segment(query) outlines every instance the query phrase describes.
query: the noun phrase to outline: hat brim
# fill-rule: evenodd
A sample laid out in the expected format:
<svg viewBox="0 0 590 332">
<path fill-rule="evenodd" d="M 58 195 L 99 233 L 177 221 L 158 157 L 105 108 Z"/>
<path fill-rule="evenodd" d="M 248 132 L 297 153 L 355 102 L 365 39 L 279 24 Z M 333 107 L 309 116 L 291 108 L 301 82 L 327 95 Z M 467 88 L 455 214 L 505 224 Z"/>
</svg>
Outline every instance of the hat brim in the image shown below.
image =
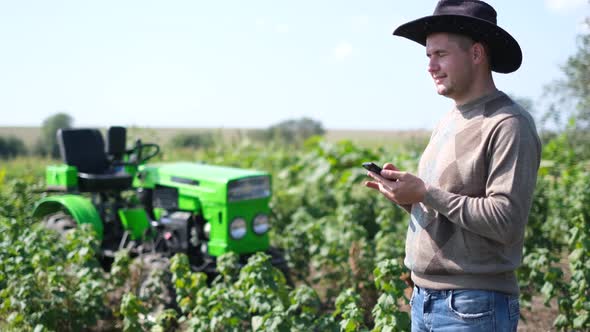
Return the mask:
<svg viewBox="0 0 590 332">
<path fill-rule="evenodd" d="M 508 73 L 516 71 L 520 66 L 522 62 L 522 51 L 517 41 L 507 32 L 493 23 L 480 19 L 469 16 L 455 15 L 434 15 L 425 17 L 403 24 L 393 31 L 393 35 L 404 37 L 425 46 L 427 36 L 433 33 L 440 32 L 456 33 L 469 36 L 475 40 L 485 42 L 490 50 L 491 56 L 491 70 L 500 73 Z"/>
</svg>

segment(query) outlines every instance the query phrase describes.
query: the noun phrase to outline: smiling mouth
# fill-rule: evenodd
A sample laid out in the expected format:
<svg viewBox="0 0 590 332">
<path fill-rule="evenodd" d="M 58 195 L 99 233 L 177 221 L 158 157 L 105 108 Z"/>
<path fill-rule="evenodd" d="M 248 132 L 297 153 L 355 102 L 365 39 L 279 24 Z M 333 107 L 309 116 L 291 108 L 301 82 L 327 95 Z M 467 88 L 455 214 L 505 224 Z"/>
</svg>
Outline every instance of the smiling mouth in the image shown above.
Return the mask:
<svg viewBox="0 0 590 332">
<path fill-rule="evenodd" d="M 447 76 L 434 76 L 433 78 L 435 83 L 439 83 L 443 81 L 442 80 Z"/>
</svg>

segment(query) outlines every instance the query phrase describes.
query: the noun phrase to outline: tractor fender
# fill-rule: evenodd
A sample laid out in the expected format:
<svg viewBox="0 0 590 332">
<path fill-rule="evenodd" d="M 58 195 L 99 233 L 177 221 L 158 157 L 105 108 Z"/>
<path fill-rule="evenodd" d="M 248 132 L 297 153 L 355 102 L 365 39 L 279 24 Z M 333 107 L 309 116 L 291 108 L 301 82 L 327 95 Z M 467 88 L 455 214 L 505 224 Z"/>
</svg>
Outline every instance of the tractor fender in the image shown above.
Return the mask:
<svg viewBox="0 0 590 332">
<path fill-rule="evenodd" d="M 101 241 L 103 237 L 103 222 L 95 207 L 89 199 L 78 195 L 61 195 L 59 196 L 49 196 L 44 198 L 37 203 L 32 214 L 34 218 L 42 218 L 49 214 L 51 214 L 63 210 L 67 211 L 75 220 L 77 224 L 83 224 L 90 223 Z"/>
</svg>

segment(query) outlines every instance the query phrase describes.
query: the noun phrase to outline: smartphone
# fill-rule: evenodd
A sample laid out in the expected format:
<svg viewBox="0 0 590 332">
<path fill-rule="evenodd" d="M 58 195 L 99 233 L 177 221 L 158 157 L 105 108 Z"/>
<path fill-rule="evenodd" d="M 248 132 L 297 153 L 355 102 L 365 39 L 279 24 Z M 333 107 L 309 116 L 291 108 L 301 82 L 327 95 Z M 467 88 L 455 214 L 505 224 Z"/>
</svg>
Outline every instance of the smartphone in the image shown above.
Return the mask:
<svg viewBox="0 0 590 332">
<path fill-rule="evenodd" d="M 382 168 L 372 162 L 366 162 L 361 165 L 364 167 L 364 168 L 370 171 L 380 175 Z"/>
</svg>

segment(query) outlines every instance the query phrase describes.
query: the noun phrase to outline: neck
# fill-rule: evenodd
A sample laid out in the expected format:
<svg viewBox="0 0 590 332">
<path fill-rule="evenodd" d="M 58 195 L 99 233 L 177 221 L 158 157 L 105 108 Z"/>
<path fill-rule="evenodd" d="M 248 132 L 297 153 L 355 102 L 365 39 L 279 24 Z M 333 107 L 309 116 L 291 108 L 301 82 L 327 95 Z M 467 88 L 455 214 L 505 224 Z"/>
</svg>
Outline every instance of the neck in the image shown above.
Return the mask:
<svg viewBox="0 0 590 332">
<path fill-rule="evenodd" d="M 491 72 L 487 72 L 490 74 L 484 75 L 484 79 L 475 79 L 470 86 L 470 89 L 460 96 L 453 98 L 457 106 L 463 105 L 487 95 L 488 95 L 497 91 L 497 89 L 494 83 Z"/>
</svg>

